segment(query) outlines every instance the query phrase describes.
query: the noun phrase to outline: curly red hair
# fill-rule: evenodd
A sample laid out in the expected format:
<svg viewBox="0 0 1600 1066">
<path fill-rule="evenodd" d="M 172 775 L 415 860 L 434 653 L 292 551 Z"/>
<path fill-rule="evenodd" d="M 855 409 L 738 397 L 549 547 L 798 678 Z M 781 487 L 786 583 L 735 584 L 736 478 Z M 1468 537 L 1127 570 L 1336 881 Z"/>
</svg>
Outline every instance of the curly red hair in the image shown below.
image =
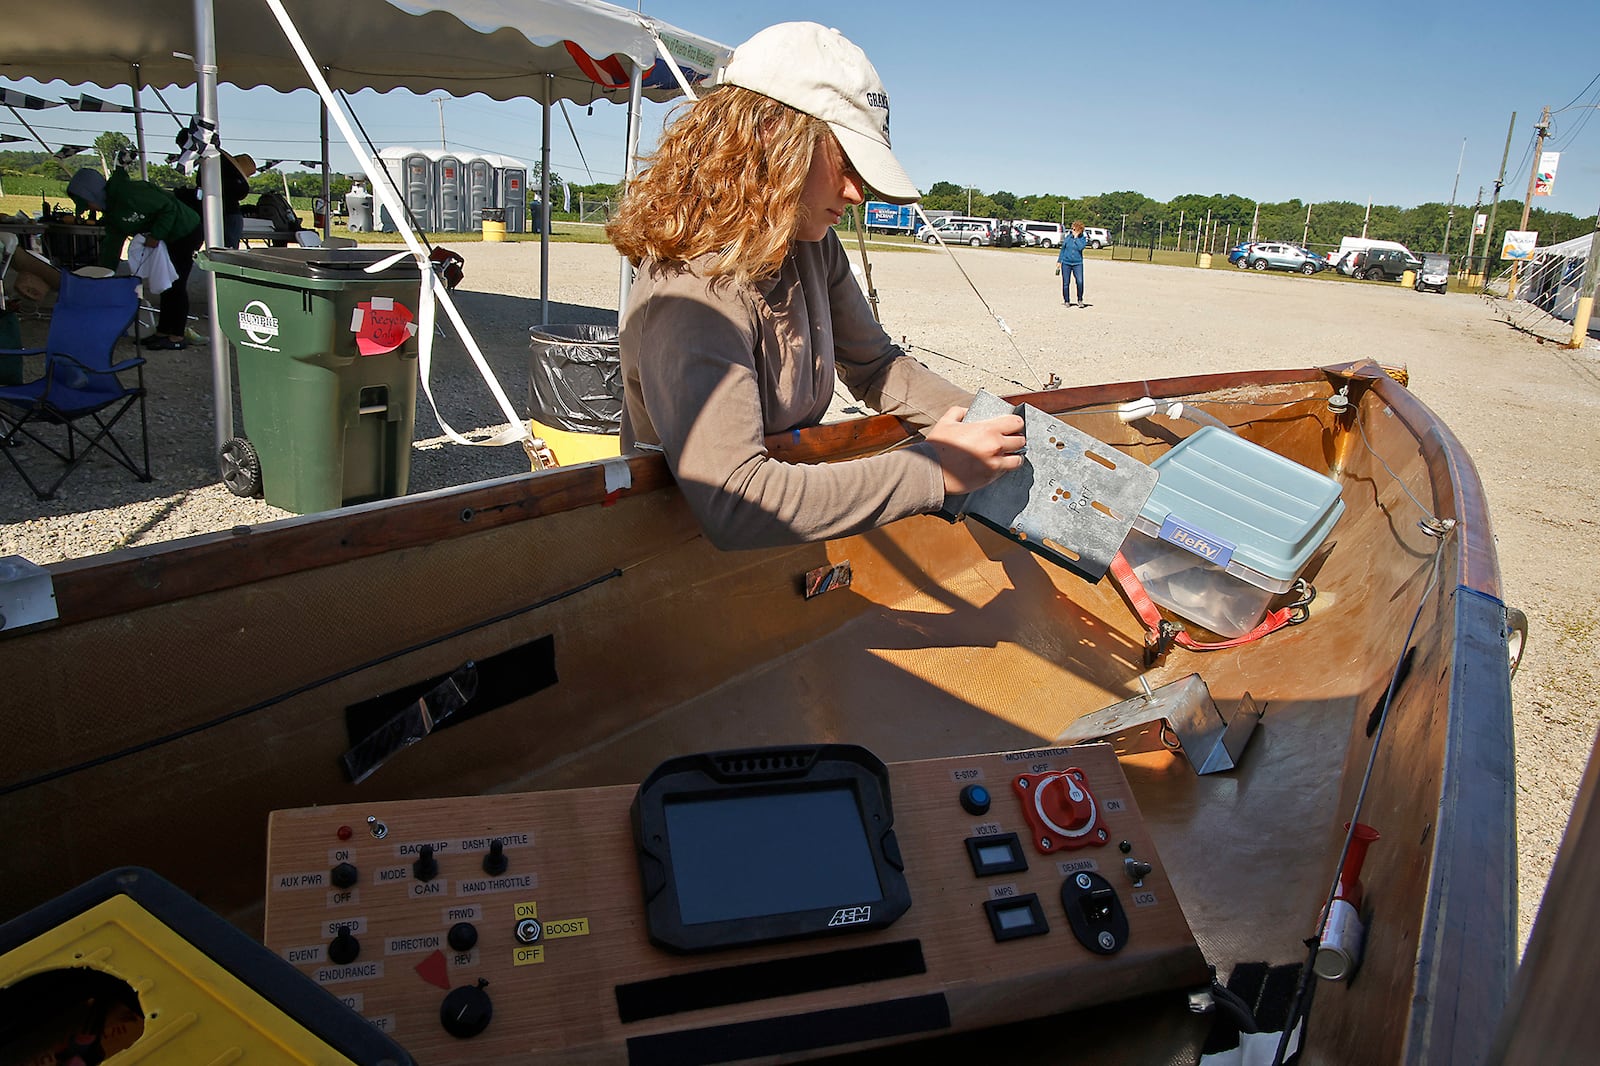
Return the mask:
<svg viewBox="0 0 1600 1066">
<path fill-rule="evenodd" d="M 710 254 L 714 258 L 701 270 L 710 277 L 725 276 L 743 284 L 775 275 L 801 222 L 801 196 L 818 142 L 833 137 L 824 122 L 741 86 L 720 86 L 673 117 L 655 151 L 642 159 L 647 167 L 630 183 L 618 213 L 606 228 L 608 238 L 636 267 L 645 259 L 684 263 Z"/>
</svg>

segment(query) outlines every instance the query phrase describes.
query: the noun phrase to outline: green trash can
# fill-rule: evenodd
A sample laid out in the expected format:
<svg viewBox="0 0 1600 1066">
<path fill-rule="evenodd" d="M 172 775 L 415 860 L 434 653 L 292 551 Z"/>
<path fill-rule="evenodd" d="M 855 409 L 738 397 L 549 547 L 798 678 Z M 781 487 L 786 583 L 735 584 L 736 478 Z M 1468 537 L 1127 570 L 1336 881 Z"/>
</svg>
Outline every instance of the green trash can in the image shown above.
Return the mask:
<svg viewBox="0 0 1600 1066">
<path fill-rule="evenodd" d="M 236 356 L 244 435 L 225 443 L 218 459 L 224 481 L 237 496 L 263 495 L 272 506 L 302 514 L 404 495 L 408 484 L 418 372 L 415 316 L 422 282 L 416 262 L 407 256 L 378 273 L 365 273 L 367 266 L 393 256 L 393 249 L 293 248 L 248 250 L 207 249 L 195 261 L 216 275 L 219 318 Z"/>
</svg>

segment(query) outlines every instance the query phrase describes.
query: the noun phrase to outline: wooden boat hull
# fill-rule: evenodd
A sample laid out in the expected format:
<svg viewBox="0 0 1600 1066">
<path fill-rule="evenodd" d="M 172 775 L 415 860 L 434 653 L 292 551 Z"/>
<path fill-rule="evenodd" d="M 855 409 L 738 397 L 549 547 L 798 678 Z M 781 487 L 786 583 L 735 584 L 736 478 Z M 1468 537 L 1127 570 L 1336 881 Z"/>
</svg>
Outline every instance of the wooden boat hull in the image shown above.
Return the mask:
<svg viewBox="0 0 1600 1066">
<path fill-rule="evenodd" d="M 0 764 L 0 836 L 9 843 L 0 918 L 9 917 L 117 864 L 148 865 L 248 931 L 260 931 L 267 812 L 311 805 L 628 784 L 672 754 L 742 746 L 833 741 L 861 744 L 888 761 L 1039 747 L 1082 716 L 1198 670 L 1222 707 L 1252 696 L 1267 712 L 1237 771 L 1197 777 L 1181 756 L 1158 751 L 1121 760 L 1201 948 L 1224 975 L 1235 962 L 1300 963 L 1370 761 L 1361 819 L 1383 832 L 1363 874 L 1373 918 L 1358 978 L 1318 988 L 1308 1062 L 1476 1062 L 1489 1044 L 1514 968 L 1515 875 L 1509 673 L 1493 535 L 1476 473 L 1454 437 L 1415 397 L 1372 365 L 1083 387 L 1019 397 L 1148 462 L 1186 431 L 1169 425 L 1123 426 L 1109 408 L 1136 395 L 1181 398 L 1234 426 L 1243 436 L 1339 479 L 1347 509 L 1312 574 L 1319 592 L 1311 621 L 1242 648 L 1200 655 L 1177 651 L 1146 672 L 1142 629 L 1109 581 L 1090 585 L 978 525 L 923 516 L 842 541 L 753 552 L 721 553 L 705 541 L 658 457 L 627 458 L 632 487 L 608 496 L 601 464 L 560 469 L 52 566 L 60 621 L 1 637 L 15 713 Z M 520 648 L 507 703 L 402 751 L 357 786 L 339 761 L 351 744 L 347 709 Z M 822 426 L 772 445 L 783 458 L 813 462 L 881 450 L 905 437 L 894 418 Z M 1084 1038 L 1115 1062 L 1136 1038 L 1192 1050 L 1197 1026 L 1181 1018 L 1159 1026 L 1132 1005 L 1129 1026 Z M 850 589 L 805 599 L 804 574 L 848 559 Z M 1407 648 L 1412 658 L 1375 745 L 1369 728 Z M 1420 506 L 1455 524 L 1441 539 L 1419 526 Z M 1048 1027 L 1012 1038 L 1045 1054 L 1054 1039 Z M 1348 386 L 1354 414 L 1332 412 L 1327 398 Z"/>
</svg>

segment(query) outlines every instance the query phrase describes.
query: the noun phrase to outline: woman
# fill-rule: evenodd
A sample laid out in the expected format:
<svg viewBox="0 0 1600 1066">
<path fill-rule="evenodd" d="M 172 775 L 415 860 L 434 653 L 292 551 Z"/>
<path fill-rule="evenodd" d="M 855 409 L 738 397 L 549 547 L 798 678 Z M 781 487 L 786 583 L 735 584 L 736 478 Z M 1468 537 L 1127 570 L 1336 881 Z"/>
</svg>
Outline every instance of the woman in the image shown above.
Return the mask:
<svg viewBox="0 0 1600 1066">
<path fill-rule="evenodd" d="M 620 352 L 624 382 L 623 447 L 661 450 L 709 539 L 722 548 L 758 547 L 840 537 L 942 507 L 947 497 L 971 492 L 1021 464 L 1022 420 L 1013 415 L 969 424 L 961 421 L 971 397 L 902 352 L 875 322 L 832 226 L 872 188 L 880 199 L 909 204 L 921 197 L 888 147 L 888 95 L 863 52 L 837 32 L 811 23 L 786 23 L 766 29 L 736 49 L 716 88 L 673 121 L 607 230 L 612 243 L 639 269 L 621 325 Z M 763 437 L 819 423 L 829 409 L 835 375 L 858 400 L 926 429 L 921 442 L 886 454 L 826 465 L 790 464 L 769 456 Z"/>
<path fill-rule="evenodd" d="M 1084 301 L 1084 250 L 1089 241 L 1084 232 L 1084 222 L 1076 219 L 1071 225 L 1069 234 L 1063 237 L 1062 244 L 1059 252 L 1057 273 L 1062 276 L 1062 293 L 1066 306 L 1072 306 L 1072 281 L 1076 280 L 1077 293 L 1080 308 L 1089 306 Z"/>
<path fill-rule="evenodd" d="M 87 206 L 100 213 L 105 231 L 100 250 L 100 265 L 114 270 L 121 260 L 124 241 L 137 234 L 144 234 L 148 244 L 163 243 L 176 274 L 173 283 L 161 292 L 155 333 L 144 342 L 147 348 L 173 350 L 187 348 L 186 333 L 189 304 L 187 285 L 194 257 L 204 238 L 199 214 L 169 191 L 145 181 L 132 180 L 121 168 L 114 170 L 109 180 L 91 168 L 80 169 L 68 183 L 68 192 L 80 212 Z"/>
</svg>

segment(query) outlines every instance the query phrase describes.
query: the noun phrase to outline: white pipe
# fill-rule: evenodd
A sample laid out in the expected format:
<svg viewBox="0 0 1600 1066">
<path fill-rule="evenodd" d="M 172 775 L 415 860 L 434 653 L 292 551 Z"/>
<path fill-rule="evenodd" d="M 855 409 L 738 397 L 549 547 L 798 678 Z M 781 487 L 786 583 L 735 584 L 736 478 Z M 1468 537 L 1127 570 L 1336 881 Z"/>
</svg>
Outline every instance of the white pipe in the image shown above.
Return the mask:
<svg viewBox="0 0 1600 1066">
<path fill-rule="evenodd" d="M 1231 433 L 1235 432 L 1233 428 L 1202 409 L 1188 406 L 1179 401 L 1161 402 L 1147 396 L 1123 403 L 1117 410 L 1118 417 L 1124 424 L 1161 414 L 1168 418 L 1187 420 L 1198 424 L 1213 426 Z"/>
</svg>

